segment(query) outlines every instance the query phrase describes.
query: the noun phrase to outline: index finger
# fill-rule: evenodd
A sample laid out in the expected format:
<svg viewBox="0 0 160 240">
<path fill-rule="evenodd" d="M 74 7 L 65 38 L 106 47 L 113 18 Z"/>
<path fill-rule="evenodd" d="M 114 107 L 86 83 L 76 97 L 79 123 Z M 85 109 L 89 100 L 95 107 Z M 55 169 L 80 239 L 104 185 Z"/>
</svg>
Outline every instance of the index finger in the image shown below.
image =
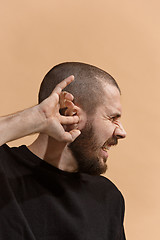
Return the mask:
<svg viewBox="0 0 160 240">
<path fill-rule="evenodd" d="M 71 83 L 73 80 L 74 82 L 74 76 L 72 75 L 68 77 L 58 84 L 54 89 L 52 93 L 57 93 L 59 95 L 65 87 Z"/>
</svg>

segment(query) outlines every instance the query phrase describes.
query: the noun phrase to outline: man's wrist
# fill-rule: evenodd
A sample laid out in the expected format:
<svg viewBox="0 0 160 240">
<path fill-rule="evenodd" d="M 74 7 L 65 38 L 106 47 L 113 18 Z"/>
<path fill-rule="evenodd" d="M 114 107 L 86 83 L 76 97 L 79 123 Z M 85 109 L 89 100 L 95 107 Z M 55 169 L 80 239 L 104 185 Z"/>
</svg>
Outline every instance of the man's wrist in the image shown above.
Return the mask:
<svg viewBox="0 0 160 240">
<path fill-rule="evenodd" d="M 25 113 L 29 119 L 28 120 L 29 122 L 28 127 L 30 127 L 31 133 L 31 134 L 35 133 L 39 133 L 44 131 L 42 130 L 45 129 L 46 125 L 46 118 L 45 114 L 40 107 L 40 105 L 37 105 L 29 109 L 26 109 L 30 111 L 30 113 Z"/>
</svg>

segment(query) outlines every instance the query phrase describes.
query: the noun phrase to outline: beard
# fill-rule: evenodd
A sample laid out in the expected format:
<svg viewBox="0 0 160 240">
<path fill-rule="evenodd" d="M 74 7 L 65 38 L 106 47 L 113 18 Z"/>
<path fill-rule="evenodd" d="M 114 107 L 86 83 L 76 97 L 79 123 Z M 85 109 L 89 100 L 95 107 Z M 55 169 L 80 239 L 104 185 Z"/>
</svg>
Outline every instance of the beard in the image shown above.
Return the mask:
<svg viewBox="0 0 160 240">
<path fill-rule="evenodd" d="M 98 139 L 94 131 L 92 124 L 88 121 L 85 126 L 81 131 L 81 133 L 79 137 L 73 142 L 68 145 L 68 147 L 71 151 L 74 157 L 77 162 L 79 172 L 86 173 L 92 175 L 99 175 L 106 172 L 107 168 L 107 164 L 103 161 L 103 163 L 98 157 L 98 155 L 102 146 L 103 145 L 98 142 Z"/>
</svg>

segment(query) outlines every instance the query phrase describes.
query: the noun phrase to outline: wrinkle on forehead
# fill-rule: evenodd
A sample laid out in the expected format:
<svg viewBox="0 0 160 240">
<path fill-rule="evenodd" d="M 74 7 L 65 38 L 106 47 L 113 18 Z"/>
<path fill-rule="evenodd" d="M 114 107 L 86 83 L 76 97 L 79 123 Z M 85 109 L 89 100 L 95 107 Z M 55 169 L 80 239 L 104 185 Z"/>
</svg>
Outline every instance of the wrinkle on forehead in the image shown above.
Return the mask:
<svg viewBox="0 0 160 240">
<path fill-rule="evenodd" d="M 103 106 L 109 111 L 115 112 L 120 115 L 121 115 L 122 109 L 120 101 L 120 93 L 116 86 L 109 84 L 105 84 L 103 89 L 104 93 L 104 98 L 103 96 L 104 101 L 103 102 Z"/>
</svg>

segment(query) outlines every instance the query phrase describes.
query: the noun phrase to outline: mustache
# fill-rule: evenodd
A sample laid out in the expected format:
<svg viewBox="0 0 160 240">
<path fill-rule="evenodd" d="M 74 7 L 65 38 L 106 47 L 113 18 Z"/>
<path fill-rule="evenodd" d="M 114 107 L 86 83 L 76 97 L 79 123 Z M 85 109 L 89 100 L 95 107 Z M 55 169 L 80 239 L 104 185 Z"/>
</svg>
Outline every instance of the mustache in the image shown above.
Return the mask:
<svg viewBox="0 0 160 240">
<path fill-rule="evenodd" d="M 116 137 L 112 138 L 114 137 L 111 138 L 106 141 L 106 144 L 109 146 L 116 146 L 118 143 L 118 139 Z"/>
</svg>

